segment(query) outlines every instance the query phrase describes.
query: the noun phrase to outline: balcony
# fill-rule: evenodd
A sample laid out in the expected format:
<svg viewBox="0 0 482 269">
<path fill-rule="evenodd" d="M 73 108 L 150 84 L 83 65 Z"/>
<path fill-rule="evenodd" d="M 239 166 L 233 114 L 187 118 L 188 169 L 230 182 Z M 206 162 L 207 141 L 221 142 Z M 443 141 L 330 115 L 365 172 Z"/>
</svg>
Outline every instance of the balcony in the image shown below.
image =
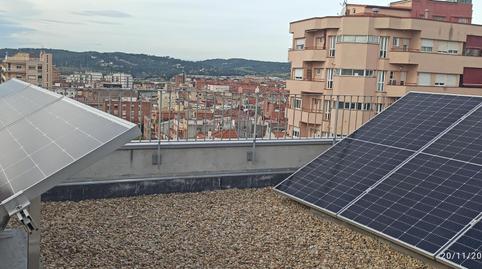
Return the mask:
<svg viewBox="0 0 482 269">
<path fill-rule="evenodd" d="M 300 92 L 315 93 L 322 93 L 325 88 L 326 84 L 324 80 L 317 80 L 319 81 L 313 80 L 287 80 L 286 83 L 286 88 L 290 90 L 295 90 Z"/>
<path fill-rule="evenodd" d="M 424 92 L 440 93 L 449 94 L 476 95 L 482 95 L 482 90 L 479 88 L 472 88 L 454 87 L 432 86 L 422 86 L 414 84 L 409 84 L 405 85 L 386 85 L 385 90 L 387 97 L 400 97 L 411 91 Z"/>
<path fill-rule="evenodd" d="M 310 61 L 318 62 L 322 62 L 326 61 L 327 55 L 327 50 L 323 49 L 306 47 L 304 50 L 296 50 L 290 49 L 288 53 L 288 58 L 290 63 L 291 61 L 292 65 L 293 66 L 303 66 L 303 62 Z"/>
<path fill-rule="evenodd" d="M 444 73 L 449 74 L 463 74 L 464 67 L 478 67 L 482 66 L 482 57 L 476 57 L 460 55 L 421 52 L 417 50 L 410 50 L 406 51 L 392 50 L 389 54 L 389 63 L 394 64 L 417 65 L 419 72 Z"/>
</svg>

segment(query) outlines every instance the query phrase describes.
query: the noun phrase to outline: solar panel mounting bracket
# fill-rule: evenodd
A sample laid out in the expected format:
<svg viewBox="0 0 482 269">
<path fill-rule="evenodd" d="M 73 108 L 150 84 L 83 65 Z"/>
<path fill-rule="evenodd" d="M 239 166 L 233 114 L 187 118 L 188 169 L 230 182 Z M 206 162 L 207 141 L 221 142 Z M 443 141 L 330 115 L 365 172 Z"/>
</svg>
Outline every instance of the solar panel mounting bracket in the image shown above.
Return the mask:
<svg viewBox="0 0 482 269">
<path fill-rule="evenodd" d="M 29 199 L 21 192 L 7 200 L 3 201 L 3 205 L 7 212 L 9 216 L 17 215 L 18 219 L 24 226 L 26 230 L 30 233 L 33 231 L 38 230 L 38 226 L 35 223 L 27 209 L 31 204 Z"/>
<path fill-rule="evenodd" d="M 24 226 L 28 233 L 31 233 L 38 230 L 38 227 L 32 218 L 30 214 L 27 209 L 23 209 L 16 213 L 19 220 Z"/>
<path fill-rule="evenodd" d="M 12 216 L 24 209 L 26 209 L 29 205 L 30 207 L 30 200 L 22 193 L 24 192 L 20 192 L 16 195 L 11 197 L 3 201 L 1 205 L 5 208 L 8 213 L 9 216 Z"/>
</svg>

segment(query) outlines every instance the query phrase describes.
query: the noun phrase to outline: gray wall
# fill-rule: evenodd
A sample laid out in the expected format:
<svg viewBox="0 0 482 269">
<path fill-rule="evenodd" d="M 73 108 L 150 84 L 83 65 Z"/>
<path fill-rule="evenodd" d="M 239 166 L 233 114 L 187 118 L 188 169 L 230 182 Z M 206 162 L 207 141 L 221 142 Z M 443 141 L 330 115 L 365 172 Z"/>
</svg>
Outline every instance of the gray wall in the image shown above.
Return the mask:
<svg viewBox="0 0 482 269">
<path fill-rule="evenodd" d="M 248 141 L 200 142 L 180 142 L 162 143 L 160 147 L 161 165 L 153 164 L 153 159 L 157 161 L 157 143 L 129 144 L 115 152 L 106 158 L 77 175 L 66 183 L 76 183 L 90 181 L 106 181 L 124 179 L 132 179 L 188 177 L 234 174 L 277 172 L 292 172 L 318 155 L 331 146 L 331 141 L 323 140 L 295 140 L 293 141 L 261 141 L 256 143 L 256 162 L 248 161 L 247 155 L 252 149 L 252 142 Z"/>
</svg>

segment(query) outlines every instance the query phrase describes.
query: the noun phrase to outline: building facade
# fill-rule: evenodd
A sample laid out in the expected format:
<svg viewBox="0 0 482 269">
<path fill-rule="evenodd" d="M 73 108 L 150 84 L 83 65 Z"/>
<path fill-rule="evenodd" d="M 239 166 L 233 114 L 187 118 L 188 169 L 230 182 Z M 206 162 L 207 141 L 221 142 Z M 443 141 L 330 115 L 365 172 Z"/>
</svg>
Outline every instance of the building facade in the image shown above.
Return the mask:
<svg viewBox="0 0 482 269">
<path fill-rule="evenodd" d="M 345 135 L 353 131 L 369 118 L 382 110 L 389 104 L 410 91 L 432 92 L 477 95 L 482 95 L 482 26 L 470 24 L 472 14 L 470 1 L 401 1 L 393 3 L 388 7 L 360 5 L 347 5 L 342 16 L 335 16 L 307 19 L 290 23 L 290 30 L 293 35 L 292 49 L 288 50 L 292 69 L 291 78 L 287 82 L 287 88 L 290 93 L 290 105 L 287 110 L 288 124 L 288 135 L 305 137 L 320 136 L 331 132 Z M 446 22 L 432 17 L 450 14 L 450 10 L 460 6 L 461 14 L 453 12 L 454 17 L 446 17 Z M 462 23 L 455 19 L 463 17 L 468 19 Z M 419 10 L 425 11 L 422 19 Z"/>
<path fill-rule="evenodd" d="M 44 88 L 51 89 L 53 84 L 54 71 L 52 54 L 41 52 L 38 58 L 33 58 L 27 53 L 18 53 L 12 57 L 6 56 L 2 63 L 5 69 L 5 76 L 7 80 L 11 78 L 16 78 Z"/>
</svg>

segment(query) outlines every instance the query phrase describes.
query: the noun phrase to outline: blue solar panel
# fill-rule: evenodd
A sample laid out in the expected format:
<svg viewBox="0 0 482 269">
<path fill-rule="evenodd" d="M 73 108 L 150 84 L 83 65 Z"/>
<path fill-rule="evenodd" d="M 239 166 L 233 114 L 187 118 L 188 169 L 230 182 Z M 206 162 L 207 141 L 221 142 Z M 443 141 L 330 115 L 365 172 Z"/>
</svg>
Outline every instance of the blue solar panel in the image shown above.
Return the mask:
<svg viewBox="0 0 482 269">
<path fill-rule="evenodd" d="M 439 255 L 439 259 L 444 260 L 450 263 L 467 268 L 482 268 L 482 222 L 480 221 L 471 228 L 457 240 L 445 251 Z"/>
<path fill-rule="evenodd" d="M 423 154 L 418 155 L 340 214 L 342 216 L 433 255 L 481 212 L 482 205 L 482 167 L 466 163 Z"/>
<path fill-rule="evenodd" d="M 301 202 L 358 225 L 433 258 L 448 245 L 482 212 L 482 98 L 476 97 L 414 93 L 410 93 L 355 132 L 278 185 L 275 189 Z M 472 268 L 475 261 L 466 260 L 459 262 Z M 467 243 L 468 248 L 477 251 L 481 245 L 471 245 Z M 474 228 L 468 235 L 481 231 Z"/>
<path fill-rule="evenodd" d="M 431 94 L 411 93 L 398 101 L 374 119 L 353 133 L 350 137 L 361 140 L 366 141 L 413 150 L 418 150 L 479 104 L 482 99 L 475 97 L 471 97 Z"/>
<path fill-rule="evenodd" d="M 482 108 L 479 108 L 478 110 L 468 117 L 430 146 L 424 152 L 445 157 L 466 161 L 482 165 Z"/>
<path fill-rule="evenodd" d="M 305 167 L 277 186 L 276 189 L 299 199 L 307 203 L 326 210 L 330 212 L 335 213 L 347 205 L 355 198 L 410 156 L 414 152 L 394 148 L 366 143 L 348 139 L 345 139 L 330 149 L 327 153 L 322 155 L 310 163 Z"/>
</svg>

